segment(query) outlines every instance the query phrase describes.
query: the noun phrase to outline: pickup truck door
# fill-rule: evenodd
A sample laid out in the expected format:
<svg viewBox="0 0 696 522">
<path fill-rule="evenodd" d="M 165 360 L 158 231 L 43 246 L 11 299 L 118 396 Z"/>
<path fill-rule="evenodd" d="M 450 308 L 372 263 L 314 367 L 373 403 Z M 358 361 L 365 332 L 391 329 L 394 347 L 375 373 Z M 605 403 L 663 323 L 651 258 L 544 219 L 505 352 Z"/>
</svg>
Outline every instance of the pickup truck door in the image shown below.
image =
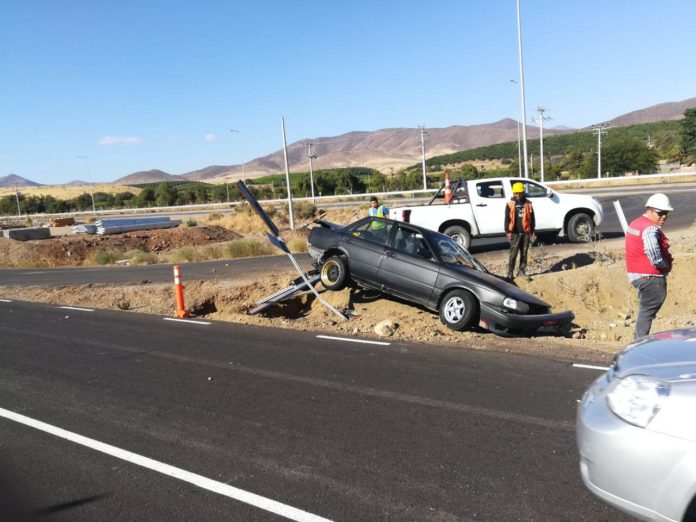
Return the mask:
<svg viewBox="0 0 696 522">
<path fill-rule="evenodd" d="M 561 211 L 559 197 L 555 194 L 550 197 L 550 189 L 538 183 L 525 179 L 515 179 L 511 182 L 521 182 L 525 187 L 525 194 L 533 206 L 535 217 L 536 231 L 553 230 L 559 230 L 562 226 L 563 213 Z"/>
<path fill-rule="evenodd" d="M 440 267 L 429 246 L 418 231 L 405 225 L 398 225 L 397 229 L 385 251 L 378 272 L 378 281 L 384 285 L 385 290 L 409 300 L 418 302 L 427 305 L 431 300 L 433 292 L 438 276 Z"/>
<path fill-rule="evenodd" d="M 499 180 L 485 181 L 479 181 L 471 182 L 469 193 L 472 208 L 480 234 L 482 235 L 495 234 L 504 234 L 504 230 L 505 208 L 508 200 L 506 194 L 511 192 L 511 187 L 508 180 Z"/>
</svg>

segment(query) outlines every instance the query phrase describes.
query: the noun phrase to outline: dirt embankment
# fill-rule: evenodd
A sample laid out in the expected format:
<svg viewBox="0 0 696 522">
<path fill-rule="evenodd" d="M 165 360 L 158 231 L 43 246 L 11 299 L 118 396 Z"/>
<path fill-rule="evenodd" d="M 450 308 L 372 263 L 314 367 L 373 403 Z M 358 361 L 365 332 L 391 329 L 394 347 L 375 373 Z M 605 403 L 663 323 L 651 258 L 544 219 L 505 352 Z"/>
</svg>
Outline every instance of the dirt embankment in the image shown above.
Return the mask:
<svg viewBox="0 0 696 522">
<path fill-rule="evenodd" d="M 288 265 L 281 266 L 275 275 L 265 274 L 257 280 L 219 280 L 191 282 L 186 285 L 186 303 L 196 317 L 256 325 L 326 332 L 340 335 L 376 337 L 375 326 L 384 320 L 392 323 L 394 332 L 386 334 L 391 341 L 410 341 L 487 349 L 550 354 L 569 359 L 590 359 L 607 362 L 612 354 L 631 340 L 637 306 L 635 292 L 626 280 L 621 241 L 602 242 L 582 247 L 571 245 L 560 251 L 543 246 L 533 247 L 530 254 L 530 271 L 534 276 L 533 282 L 517 281 L 523 289 L 549 302 L 555 310 L 571 310 L 576 314 L 574 337 L 536 337 L 532 340 L 503 339 L 481 330 L 459 333 L 444 328 L 435 313 L 373 293 L 355 289 L 323 293 L 323 297 L 350 318 L 344 322 L 328 310 L 310 293 L 299 295 L 260 314 L 251 316 L 246 312 L 260 299 L 284 287 L 296 276 Z M 0 296 L 7 298 L 167 315 L 173 315 L 174 295 L 172 285 L 143 284 L 125 286 L 81 285 L 58 288 L 0 286 Z M 669 277 L 668 297 L 653 326 L 653 331 L 695 325 L 696 301 L 693 290 L 696 261 L 696 227 L 689 230 L 670 233 L 675 259 L 674 271 Z M 237 234 L 217 231 L 208 227 L 129 234 L 109 238 L 107 242 L 121 241 L 124 248 L 170 249 L 182 245 L 198 244 L 233 238 Z M 67 255 L 66 250 L 85 243 L 89 238 L 78 238 L 71 241 L 57 241 L 49 251 L 37 249 L 44 257 L 50 252 L 54 261 L 62 257 L 84 257 L 85 246 L 76 254 Z M 492 272 L 503 273 L 506 252 L 485 256 Z"/>
</svg>

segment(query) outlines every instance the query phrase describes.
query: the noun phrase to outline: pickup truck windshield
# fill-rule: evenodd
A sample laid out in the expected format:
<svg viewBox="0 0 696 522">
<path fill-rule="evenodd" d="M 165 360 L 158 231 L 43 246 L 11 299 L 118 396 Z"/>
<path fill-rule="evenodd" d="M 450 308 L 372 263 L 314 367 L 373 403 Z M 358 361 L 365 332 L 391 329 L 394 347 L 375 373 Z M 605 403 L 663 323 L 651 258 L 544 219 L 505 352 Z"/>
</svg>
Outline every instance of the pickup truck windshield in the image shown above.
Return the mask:
<svg viewBox="0 0 696 522">
<path fill-rule="evenodd" d="M 486 273 L 489 271 L 465 249 L 463 248 L 455 241 L 446 236 L 442 236 L 438 234 L 438 236 L 434 238 L 435 248 L 438 252 L 443 262 L 453 264 L 462 265 Z"/>
</svg>

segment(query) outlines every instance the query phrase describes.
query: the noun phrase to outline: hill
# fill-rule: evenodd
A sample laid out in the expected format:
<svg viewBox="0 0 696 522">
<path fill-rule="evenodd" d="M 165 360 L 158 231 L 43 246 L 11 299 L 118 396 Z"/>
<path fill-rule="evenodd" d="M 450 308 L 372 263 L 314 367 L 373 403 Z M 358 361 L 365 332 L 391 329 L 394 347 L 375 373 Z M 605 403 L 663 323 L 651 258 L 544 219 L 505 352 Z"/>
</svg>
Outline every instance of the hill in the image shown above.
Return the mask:
<svg viewBox="0 0 696 522">
<path fill-rule="evenodd" d="M 15 174 L 9 174 L 0 178 L 0 188 L 15 187 L 15 185 L 18 187 L 37 187 L 42 185 L 33 181 L 24 178 Z"/>
<path fill-rule="evenodd" d="M 114 184 L 129 185 L 145 184 L 166 181 L 187 181 L 183 176 L 173 175 L 157 169 L 153 169 L 154 170 L 136 172 L 118 179 L 113 182 Z"/>
<path fill-rule="evenodd" d="M 679 102 L 671 102 L 655 105 L 647 108 L 634 111 L 617 117 L 606 122 L 612 126 L 623 126 L 669 120 L 674 120 L 681 119 L 685 110 L 696 107 L 696 97 Z"/>
</svg>

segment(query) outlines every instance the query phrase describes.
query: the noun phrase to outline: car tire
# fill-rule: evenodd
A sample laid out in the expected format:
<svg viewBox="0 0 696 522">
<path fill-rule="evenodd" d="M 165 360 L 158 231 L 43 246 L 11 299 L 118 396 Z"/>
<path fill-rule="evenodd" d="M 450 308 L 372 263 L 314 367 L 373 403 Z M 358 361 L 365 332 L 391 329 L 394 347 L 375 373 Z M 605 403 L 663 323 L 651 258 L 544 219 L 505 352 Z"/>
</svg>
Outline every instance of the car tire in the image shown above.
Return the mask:
<svg viewBox="0 0 696 522">
<path fill-rule="evenodd" d="M 443 233 L 454 240 L 463 247 L 468 250 L 470 246 L 471 242 L 471 237 L 470 232 L 463 226 L 457 225 L 453 225 L 444 229 Z"/>
<path fill-rule="evenodd" d="M 469 292 L 465 290 L 458 289 L 450 291 L 446 294 L 441 303 L 439 311 L 439 315 L 441 320 L 444 325 L 451 329 L 459 331 L 469 328 L 478 317 L 479 313 L 479 305 L 477 299 Z"/>
<path fill-rule="evenodd" d="M 570 241 L 574 243 L 588 242 L 591 241 L 594 235 L 595 229 L 594 223 L 590 215 L 583 213 L 579 213 L 572 216 L 568 222 L 567 229 L 567 234 Z"/>
<path fill-rule="evenodd" d="M 346 285 L 347 271 L 347 266 L 345 260 L 339 256 L 332 256 L 325 260 L 320 269 L 320 279 L 323 286 L 328 290 L 336 291 L 341 289 Z"/>
</svg>

